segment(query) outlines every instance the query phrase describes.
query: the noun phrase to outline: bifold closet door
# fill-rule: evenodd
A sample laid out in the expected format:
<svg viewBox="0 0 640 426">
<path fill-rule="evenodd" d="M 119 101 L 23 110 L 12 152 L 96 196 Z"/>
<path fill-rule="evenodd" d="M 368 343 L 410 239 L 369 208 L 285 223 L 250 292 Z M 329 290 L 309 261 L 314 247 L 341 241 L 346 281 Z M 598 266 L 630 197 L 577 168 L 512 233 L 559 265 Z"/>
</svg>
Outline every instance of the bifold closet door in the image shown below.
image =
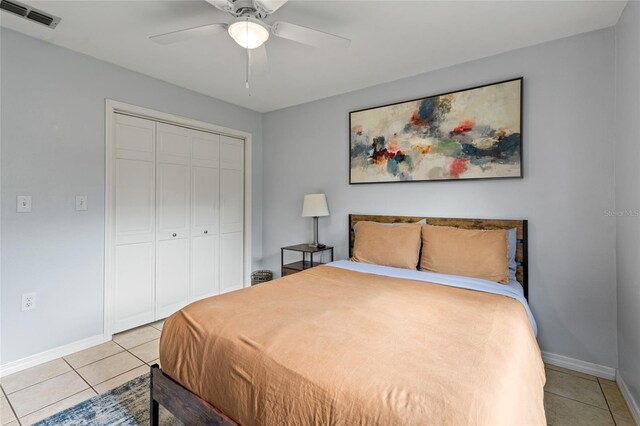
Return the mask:
<svg viewBox="0 0 640 426">
<path fill-rule="evenodd" d="M 190 167 L 192 146 L 191 141 L 192 130 L 163 123 L 157 123 L 157 198 L 156 265 L 156 318 L 163 318 L 174 313 L 189 302 L 190 240 L 190 206 L 191 178 Z"/>
<path fill-rule="evenodd" d="M 223 293 L 243 288 L 244 225 L 244 140 L 225 136 L 220 136 L 220 292 Z"/>
<path fill-rule="evenodd" d="M 115 187 L 115 245 L 114 249 L 115 263 L 113 297 L 113 332 L 116 333 L 154 320 L 155 262 L 155 149 L 156 124 L 154 121 L 116 114 L 115 119 L 115 157 L 114 161 Z"/>
<path fill-rule="evenodd" d="M 191 181 L 192 192 L 191 207 L 191 268 L 190 299 L 194 301 L 209 296 L 219 294 L 219 235 L 220 161 L 219 157 L 220 147 L 220 136 L 218 135 L 194 130 L 192 134 Z"/>
</svg>

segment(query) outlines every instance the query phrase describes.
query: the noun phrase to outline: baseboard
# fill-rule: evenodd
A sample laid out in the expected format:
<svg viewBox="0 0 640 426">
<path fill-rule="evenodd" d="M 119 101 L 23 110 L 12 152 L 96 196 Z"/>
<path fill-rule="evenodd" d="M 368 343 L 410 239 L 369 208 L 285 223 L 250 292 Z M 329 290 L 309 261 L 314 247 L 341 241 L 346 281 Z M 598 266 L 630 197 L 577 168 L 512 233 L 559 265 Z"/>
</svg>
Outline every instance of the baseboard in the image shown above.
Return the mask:
<svg viewBox="0 0 640 426">
<path fill-rule="evenodd" d="M 33 355 L 8 363 L 0 365 L 0 378 L 34 366 L 60 358 L 105 342 L 104 335 L 101 334 L 87 338 Z"/>
<path fill-rule="evenodd" d="M 636 424 L 640 425 L 640 409 L 637 401 L 633 397 L 630 392 L 619 371 L 618 372 L 616 381 L 634 419 Z"/>
<path fill-rule="evenodd" d="M 542 352 L 542 357 L 545 362 L 552 365 L 565 368 L 599 377 L 611 380 L 616 380 L 616 369 L 611 367 L 600 365 L 564 356 L 546 352 Z"/>
</svg>

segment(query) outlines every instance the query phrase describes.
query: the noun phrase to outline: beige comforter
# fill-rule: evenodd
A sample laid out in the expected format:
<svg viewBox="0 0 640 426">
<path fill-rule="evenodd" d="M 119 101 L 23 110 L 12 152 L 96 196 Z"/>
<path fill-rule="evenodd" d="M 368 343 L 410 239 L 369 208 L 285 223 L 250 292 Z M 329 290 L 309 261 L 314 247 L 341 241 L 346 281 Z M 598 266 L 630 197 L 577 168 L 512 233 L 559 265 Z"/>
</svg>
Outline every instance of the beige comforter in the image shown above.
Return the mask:
<svg viewBox="0 0 640 426">
<path fill-rule="evenodd" d="M 193 303 L 166 320 L 160 343 L 160 361 L 164 372 L 242 425 L 398 425 L 460 425 L 473 424 L 496 425 L 546 425 L 543 403 L 544 370 L 539 349 L 525 310 L 518 301 L 503 296 L 357 272 L 326 266 L 321 266 L 271 282 Z"/>
</svg>

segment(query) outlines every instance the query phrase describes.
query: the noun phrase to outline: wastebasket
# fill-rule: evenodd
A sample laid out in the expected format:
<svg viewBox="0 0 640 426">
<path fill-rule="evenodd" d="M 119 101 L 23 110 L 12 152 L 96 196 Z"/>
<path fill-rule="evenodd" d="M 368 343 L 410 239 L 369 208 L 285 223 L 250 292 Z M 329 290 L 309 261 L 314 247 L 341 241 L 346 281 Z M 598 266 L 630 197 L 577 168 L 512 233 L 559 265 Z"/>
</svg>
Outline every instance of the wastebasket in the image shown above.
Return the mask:
<svg viewBox="0 0 640 426">
<path fill-rule="evenodd" d="M 258 270 L 251 273 L 251 285 L 259 284 L 264 282 L 271 281 L 273 278 L 273 272 L 269 270 Z"/>
</svg>

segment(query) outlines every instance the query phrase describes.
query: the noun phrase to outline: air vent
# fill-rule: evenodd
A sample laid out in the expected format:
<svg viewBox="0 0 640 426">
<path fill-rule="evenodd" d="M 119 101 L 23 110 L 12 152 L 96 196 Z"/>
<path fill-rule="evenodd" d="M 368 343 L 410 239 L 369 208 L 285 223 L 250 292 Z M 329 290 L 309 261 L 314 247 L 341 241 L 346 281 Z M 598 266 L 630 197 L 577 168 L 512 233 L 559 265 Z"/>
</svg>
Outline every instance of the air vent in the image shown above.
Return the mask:
<svg viewBox="0 0 640 426">
<path fill-rule="evenodd" d="M 23 17 L 27 15 L 28 10 L 27 8 L 9 1 L 3 0 L 0 3 L 0 9 L 2 9 L 15 14 Z"/>
<path fill-rule="evenodd" d="M 33 10 L 28 13 L 27 18 L 45 25 L 50 26 L 53 21 L 53 17 L 39 13 L 39 12 Z"/>
<path fill-rule="evenodd" d="M 0 10 L 6 11 L 32 21 L 46 26 L 53 29 L 57 26 L 61 19 L 60 18 L 14 0 L 0 0 Z"/>
</svg>

